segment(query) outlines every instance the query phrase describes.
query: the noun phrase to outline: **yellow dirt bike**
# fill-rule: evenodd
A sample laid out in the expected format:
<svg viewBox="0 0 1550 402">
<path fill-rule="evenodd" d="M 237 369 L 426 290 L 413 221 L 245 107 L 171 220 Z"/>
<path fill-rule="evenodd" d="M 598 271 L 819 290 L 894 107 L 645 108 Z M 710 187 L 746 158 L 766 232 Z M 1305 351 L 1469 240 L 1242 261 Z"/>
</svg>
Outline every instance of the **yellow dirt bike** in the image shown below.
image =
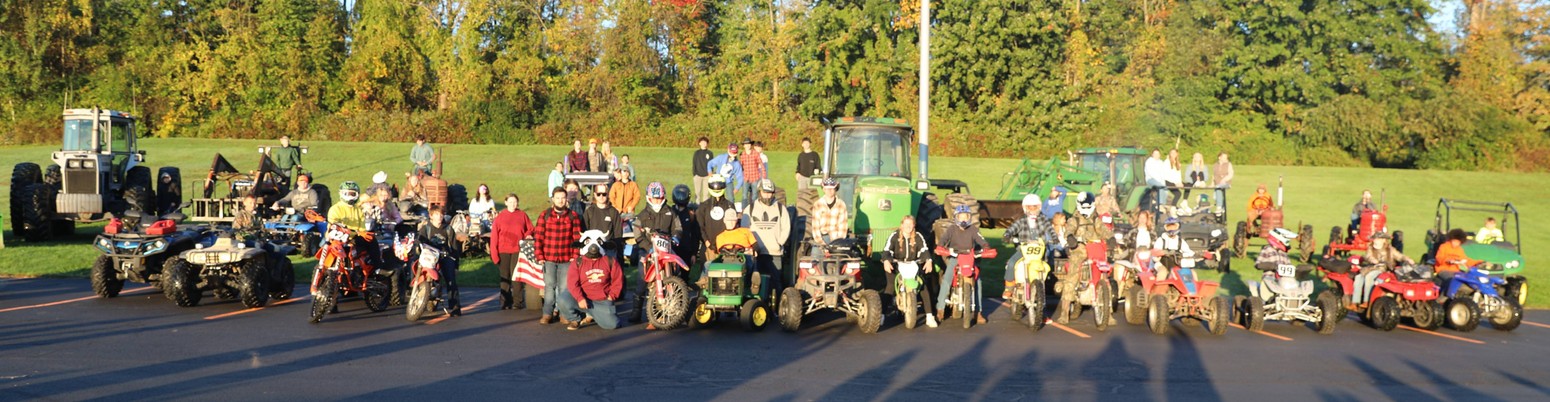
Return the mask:
<svg viewBox="0 0 1550 402">
<path fill-rule="evenodd" d="M 1045 242 L 1040 238 L 1019 243 L 1017 247 L 1022 257 L 1013 266 L 1014 273 L 1013 283 L 1009 286 L 1010 296 L 1006 301 L 1010 306 L 1012 316 L 1017 320 L 1026 322 L 1032 330 L 1037 331 L 1043 327 L 1045 322 L 1044 310 L 1046 301 L 1045 284 L 1051 269 L 1048 263 L 1043 259 L 1046 249 Z"/>
</svg>

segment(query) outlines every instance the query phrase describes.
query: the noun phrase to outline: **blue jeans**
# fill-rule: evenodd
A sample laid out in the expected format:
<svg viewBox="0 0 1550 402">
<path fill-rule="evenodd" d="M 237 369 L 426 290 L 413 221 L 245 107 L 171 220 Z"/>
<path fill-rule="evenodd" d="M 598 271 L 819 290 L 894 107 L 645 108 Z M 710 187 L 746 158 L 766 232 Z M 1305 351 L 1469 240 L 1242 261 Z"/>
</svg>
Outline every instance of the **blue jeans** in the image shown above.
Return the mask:
<svg viewBox="0 0 1550 402">
<path fill-rule="evenodd" d="M 579 304 L 574 298 L 569 291 L 560 291 L 560 313 L 566 320 L 577 322 L 583 319 L 583 314 L 592 317 L 600 328 L 611 330 L 618 328 L 619 324 L 618 318 L 613 301 L 605 300 L 597 300 L 589 301 L 589 308 L 584 310 L 579 308 Z"/>
<path fill-rule="evenodd" d="M 544 267 L 543 276 L 544 281 L 542 315 L 547 316 L 554 314 L 556 310 L 556 303 L 560 294 L 568 293 L 562 282 L 568 277 L 569 262 L 559 263 L 547 261 L 543 263 Z"/>
</svg>

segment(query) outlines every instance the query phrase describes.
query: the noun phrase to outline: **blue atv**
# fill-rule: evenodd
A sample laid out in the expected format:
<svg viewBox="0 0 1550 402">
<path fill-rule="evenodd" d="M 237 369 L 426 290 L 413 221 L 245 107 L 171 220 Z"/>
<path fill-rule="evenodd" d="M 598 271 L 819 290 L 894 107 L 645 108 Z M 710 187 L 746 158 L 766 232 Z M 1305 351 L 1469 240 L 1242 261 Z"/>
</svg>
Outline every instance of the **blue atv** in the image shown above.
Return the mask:
<svg viewBox="0 0 1550 402">
<path fill-rule="evenodd" d="M 292 247 L 292 254 L 299 253 L 306 256 L 315 256 L 322 241 L 323 230 L 327 227 L 325 223 L 319 222 L 313 222 L 304 218 L 299 214 L 283 214 L 263 223 L 264 232 L 272 241 L 282 243 Z"/>
<path fill-rule="evenodd" d="M 1502 293 L 1510 284 L 1500 275 L 1493 275 L 1490 263 L 1481 263 L 1470 269 L 1458 272 L 1446 285 L 1444 295 L 1447 299 L 1446 305 L 1446 316 L 1449 326 L 1461 332 L 1474 331 L 1482 319 L 1489 319 L 1493 328 L 1502 331 L 1512 331 L 1521 324 L 1523 317 L 1523 308 L 1515 298 L 1502 297 Z"/>
</svg>

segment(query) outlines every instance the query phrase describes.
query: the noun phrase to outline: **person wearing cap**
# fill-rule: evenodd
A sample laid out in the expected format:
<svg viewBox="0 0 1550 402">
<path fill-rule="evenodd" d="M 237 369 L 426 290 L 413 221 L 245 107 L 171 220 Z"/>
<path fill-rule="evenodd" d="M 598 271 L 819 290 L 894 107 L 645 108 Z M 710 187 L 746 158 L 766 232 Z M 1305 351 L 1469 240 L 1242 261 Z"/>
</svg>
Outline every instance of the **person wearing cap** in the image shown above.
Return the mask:
<svg viewBox="0 0 1550 402">
<path fill-rule="evenodd" d="M 650 235 L 655 234 L 671 240 L 676 248 L 683 231 L 681 222 L 673 209 L 667 206 L 666 191 L 663 185 L 659 182 L 652 182 L 647 186 L 646 197 L 647 207 L 636 215 L 636 244 L 641 245 L 637 249 L 641 257 L 649 261 L 651 254 L 655 252 L 655 246 L 651 242 Z M 643 270 L 636 293 L 635 311 L 631 321 L 640 322 L 643 316 L 645 303 L 646 289 L 646 280 Z M 656 328 L 652 325 L 648 324 L 648 331 Z M 684 275 L 686 272 L 678 272 L 677 275 Z"/>
<path fill-rule="evenodd" d="M 716 248 L 714 242 L 717 238 L 728 227 L 721 221 L 727 210 L 733 209 L 735 204 L 726 197 L 727 181 L 725 177 L 713 172 L 708 179 L 708 190 L 710 197 L 698 205 L 695 215 L 700 229 L 700 238 L 703 244 L 705 253 L 705 261 L 710 261 L 716 259 Z"/>
<path fill-rule="evenodd" d="M 1180 235 L 1180 221 L 1175 217 L 1170 216 L 1165 220 L 1162 231 L 1152 243 L 1153 255 L 1161 258 L 1152 258 L 1156 262 L 1163 265 L 1156 270 L 1159 280 L 1165 277 L 1172 267 L 1180 266 L 1182 259 L 1194 258 L 1195 254 L 1188 244 Z"/>
<path fill-rule="evenodd" d="M 961 205 L 955 208 L 954 215 L 955 225 L 948 228 L 938 240 L 937 247 L 946 249 L 954 256 L 961 254 L 975 253 L 992 248 L 984 238 L 972 218 L 972 207 L 965 205 Z M 943 273 L 936 301 L 937 310 L 936 317 L 945 317 L 943 311 L 951 289 L 955 274 L 951 272 L 954 264 L 948 259 L 948 271 Z M 980 279 L 976 278 L 976 294 L 973 300 L 982 300 L 981 291 L 983 287 Z M 981 324 L 986 322 L 982 309 L 975 309 L 978 315 L 976 321 Z"/>
<path fill-rule="evenodd" d="M 157 199 L 156 204 L 156 208 L 159 213 L 164 215 L 178 211 L 182 203 L 182 197 L 181 184 L 174 180 L 171 174 L 167 172 L 162 172 L 159 177 L 160 185 L 157 189 L 156 194 Z"/>
<path fill-rule="evenodd" d="M 588 157 L 588 153 L 582 150 L 582 143 L 580 139 L 573 140 L 573 150 L 566 155 L 564 162 L 564 173 L 586 172 L 590 170 L 590 166 Z"/>
<path fill-rule="evenodd" d="M 423 134 L 416 137 L 415 144 L 410 153 L 410 159 L 413 164 L 412 172 L 419 174 L 432 174 L 432 169 L 431 165 L 435 157 L 434 150 Z"/>
<path fill-rule="evenodd" d="M 691 163 L 693 175 L 692 180 L 693 185 L 692 189 L 693 197 L 693 201 L 700 202 L 709 197 L 708 181 L 707 180 L 711 172 L 708 165 L 715 156 L 714 152 L 708 149 L 709 143 L 709 139 L 703 136 L 698 138 L 697 142 L 698 148 L 693 154 Z"/>
<path fill-rule="evenodd" d="M 588 205 L 582 214 L 583 230 L 596 230 L 606 235 L 605 241 L 603 245 L 606 253 L 612 257 L 619 257 L 619 252 L 622 244 L 621 240 L 623 236 L 623 222 L 618 209 L 610 203 L 610 194 L 608 185 L 600 184 L 594 188 L 592 203 Z"/>
<path fill-rule="evenodd" d="M 641 199 L 641 193 L 639 185 L 633 179 L 627 171 L 621 167 L 613 170 L 615 181 L 608 190 L 611 204 L 623 215 L 633 215 L 640 203 Z"/>
<path fill-rule="evenodd" d="M 1414 261 L 1392 246 L 1390 234 L 1383 232 L 1379 232 L 1371 236 L 1371 241 L 1367 250 L 1360 260 L 1362 268 L 1358 274 L 1353 276 L 1352 304 L 1362 304 L 1367 300 L 1378 278 L 1382 273 L 1413 265 Z"/>
<path fill-rule="evenodd" d="M 790 281 L 782 264 L 782 257 L 785 253 L 785 241 L 790 238 L 791 220 L 787 207 L 775 198 L 776 187 L 773 181 L 767 178 L 758 183 L 758 199 L 747 210 L 748 225 L 758 240 L 755 247 L 758 254 L 758 270 L 768 274 L 775 280 L 772 289 L 778 292 L 783 289 L 781 285 Z"/>
<path fill-rule="evenodd" d="M 291 145 L 289 135 L 283 135 L 279 138 L 280 146 L 268 148 L 265 153 L 271 158 L 283 179 L 284 185 L 289 186 L 293 183 L 296 168 L 301 170 L 301 153 L 300 148 Z"/>
<path fill-rule="evenodd" d="M 849 237 L 850 226 L 848 204 L 837 195 L 839 183 L 835 178 L 829 177 L 822 182 L 823 190 L 823 196 L 818 199 L 811 208 L 808 225 L 813 249 L 813 255 L 822 255 L 822 251 L 827 244 L 833 241 Z"/>
<path fill-rule="evenodd" d="M 734 202 L 738 199 L 743 181 L 743 168 L 739 158 L 736 144 L 729 144 L 727 148 L 727 153 L 714 158 L 706 165 L 712 175 L 720 175 L 724 180 L 724 184 L 731 190 L 731 194 L 725 194 L 726 198 Z"/>
<path fill-rule="evenodd" d="M 795 175 L 798 190 L 804 190 L 811 187 L 811 178 L 821 174 L 821 162 L 820 155 L 812 150 L 812 141 L 808 138 L 803 138 L 801 141 L 802 152 L 797 156 L 797 163 Z"/>
<path fill-rule="evenodd" d="M 588 142 L 588 150 L 586 155 L 588 162 L 588 172 L 606 172 L 605 168 L 603 165 L 602 154 L 598 149 L 598 140 L 595 138 L 590 138 Z"/>
<path fill-rule="evenodd" d="M 746 207 L 753 203 L 759 182 L 767 176 L 765 166 L 762 160 L 762 155 L 754 147 L 754 142 L 750 139 L 745 139 L 743 143 L 743 153 L 739 155 L 739 161 L 741 165 L 743 181 L 740 184 L 743 190 L 742 204 Z"/>
<path fill-rule="evenodd" d="M 1016 264 L 1023 258 L 1020 247 L 1014 246 L 1024 242 L 1038 240 L 1044 240 L 1048 244 L 1056 243 L 1052 229 L 1052 224 L 1041 213 L 1041 206 L 1042 202 L 1037 194 L 1029 193 L 1021 201 L 1024 217 L 1013 222 L 1003 235 L 1003 241 L 1013 245 L 1014 252 L 1007 262 L 1004 277 L 1007 289 L 1002 298 L 1010 297 L 1010 289 L 1013 284 Z M 1045 258 L 1045 256 L 1029 256 L 1033 258 Z M 1047 251 L 1053 246 L 1046 246 Z"/>
<path fill-rule="evenodd" d="M 387 177 L 387 173 L 384 171 L 377 171 L 372 177 L 372 184 L 365 189 L 361 194 L 367 196 L 373 196 L 381 190 L 387 189 L 385 190 L 393 191 L 392 187 L 386 183 Z"/>
<path fill-rule="evenodd" d="M 272 210 L 282 210 L 287 207 L 294 209 L 298 215 L 307 210 L 315 210 L 321 206 L 319 204 L 320 198 L 311 186 L 311 177 L 307 174 L 299 174 L 296 180 L 296 187 L 285 196 L 276 201 L 270 206 Z"/>
</svg>

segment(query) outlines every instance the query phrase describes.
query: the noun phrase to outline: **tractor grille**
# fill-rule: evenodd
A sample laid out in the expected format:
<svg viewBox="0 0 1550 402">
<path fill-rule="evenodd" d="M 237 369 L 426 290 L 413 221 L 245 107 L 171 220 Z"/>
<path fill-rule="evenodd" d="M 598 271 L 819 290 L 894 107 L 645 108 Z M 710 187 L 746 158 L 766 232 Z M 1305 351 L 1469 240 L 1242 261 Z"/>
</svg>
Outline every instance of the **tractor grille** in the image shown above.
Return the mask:
<svg viewBox="0 0 1550 402">
<path fill-rule="evenodd" d="M 711 285 L 711 294 L 716 295 L 736 295 L 741 293 L 741 277 L 725 277 L 721 278 L 713 278 Z"/>
<path fill-rule="evenodd" d="M 65 194 L 98 194 L 98 187 L 99 183 L 97 169 L 66 169 L 63 175 L 63 189 Z"/>
</svg>

